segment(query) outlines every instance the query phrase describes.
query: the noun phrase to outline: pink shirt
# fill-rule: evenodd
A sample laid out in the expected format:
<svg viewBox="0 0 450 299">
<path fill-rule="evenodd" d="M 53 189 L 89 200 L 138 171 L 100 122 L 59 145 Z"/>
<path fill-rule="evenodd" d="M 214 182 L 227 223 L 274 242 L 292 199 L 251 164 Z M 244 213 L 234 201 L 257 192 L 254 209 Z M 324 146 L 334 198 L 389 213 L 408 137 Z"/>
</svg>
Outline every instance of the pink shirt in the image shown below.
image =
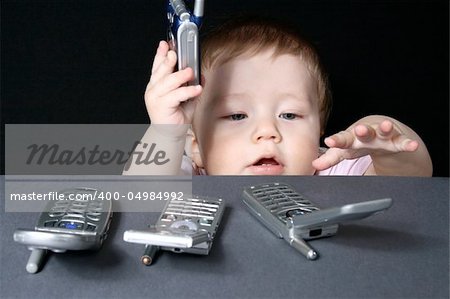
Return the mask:
<svg viewBox="0 0 450 299">
<path fill-rule="evenodd" d="M 316 172 L 315 176 L 316 175 L 322 176 L 331 175 L 337 175 L 335 176 L 342 175 L 352 175 L 356 176 L 363 175 L 367 170 L 370 165 L 371 165 L 372 161 L 371 157 L 368 155 L 359 158 L 348 160 L 344 160 L 332 167 L 322 171 Z"/>
</svg>

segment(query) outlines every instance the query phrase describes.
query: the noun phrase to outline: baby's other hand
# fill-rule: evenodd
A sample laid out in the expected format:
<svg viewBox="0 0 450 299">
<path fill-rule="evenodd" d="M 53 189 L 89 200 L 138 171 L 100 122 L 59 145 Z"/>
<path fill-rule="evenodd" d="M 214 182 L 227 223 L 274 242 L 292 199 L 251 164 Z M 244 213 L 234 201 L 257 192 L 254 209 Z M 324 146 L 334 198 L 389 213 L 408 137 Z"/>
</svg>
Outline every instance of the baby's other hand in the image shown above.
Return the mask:
<svg viewBox="0 0 450 299">
<path fill-rule="evenodd" d="M 377 156 L 402 152 L 415 152 L 419 146 L 419 142 L 411 139 L 396 125 L 394 120 L 388 117 L 378 116 L 372 116 L 361 119 L 345 130 L 331 136 L 327 137 L 324 141 L 329 148 L 325 153 L 317 159 L 313 161 L 313 166 L 318 170 L 323 170 L 331 167 L 346 159 L 355 159 L 366 155 Z"/>
<path fill-rule="evenodd" d="M 187 101 L 200 95 L 202 90 L 201 85 L 191 86 L 185 86 L 185 84 L 194 78 L 194 71 L 190 68 L 174 72 L 177 61 L 177 56 L 174 50 L 169 50 L 169 44 L 165 41 L 160 41 L 153 63 L 151 77 L 145 92 L 145 104 L 152 124 L 188 124 L 192 122 L 192 118 L 195 107 L 195 100 Z"/>
</svg>

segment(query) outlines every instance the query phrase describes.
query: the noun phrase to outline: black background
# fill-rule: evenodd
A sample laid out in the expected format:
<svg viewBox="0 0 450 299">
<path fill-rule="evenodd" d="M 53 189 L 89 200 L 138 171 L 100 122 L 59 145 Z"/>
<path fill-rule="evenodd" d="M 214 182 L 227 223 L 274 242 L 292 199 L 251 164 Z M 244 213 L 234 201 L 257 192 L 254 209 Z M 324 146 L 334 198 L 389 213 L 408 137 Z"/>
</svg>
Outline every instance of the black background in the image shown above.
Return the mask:
<svg viewBox="0 0 450 299">
<path fill-rule="evenodd" d="M 106 1 L 92 0 L 25 0 L 19 1 L 1 0 L 1 94 L 2 144 L 4 140 L 4 124 L 63 123 L 132 124 L 149 123 L 143 100 L 143 93 L 150 75 L 151 63 L 159 40 L 165 38 L 165 1 L 137 0 Z M 383 114 L 391 116 L 409 125 L 424 139 L 432 156 L 435 176 L 449 176 L 449 5 L 448 1 L 341 1 L 280 1 L 206 0 L 203 33 L 230 15 L 247 12 L 273 16 L 294 21 L 318 48 L 330 76 L 334 105 L 326 134 L 330 134 L 343 129 L 361 117 L 371 114 Z"/>
</svg>

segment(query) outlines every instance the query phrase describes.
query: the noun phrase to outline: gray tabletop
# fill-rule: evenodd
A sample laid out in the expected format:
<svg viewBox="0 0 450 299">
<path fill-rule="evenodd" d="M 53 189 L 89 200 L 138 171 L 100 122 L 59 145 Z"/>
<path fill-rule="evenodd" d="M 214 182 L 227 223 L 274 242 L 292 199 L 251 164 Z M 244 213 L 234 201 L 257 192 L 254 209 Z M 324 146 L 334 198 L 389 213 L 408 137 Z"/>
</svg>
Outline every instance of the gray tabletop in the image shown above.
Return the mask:
<svg viewBox="0 0 450 299">
<path fill-rule="evenodd" d="M 195 194 L 220 197 L 226 202 L 225 214 L 210 254 L 206 256 L 161 252 L 151 267 L 142 266 L 139 259 L 143 251 L 143 246 L 124 242 L 122 238 L 124 230 L 143 227 L 157 218 L 158 213 L 115 213 L 109 236 L 99 252 L 69 252 L 62 254 L 50 253 L 43 268 L 38 274 L 28 274 L 24 268 L 30 252 L 26 247 L 15 243 L 12 236 L 17 227 L 34 227 L 38 213 L 4 213 L 4 197 L 1 206 L 1 298 L 197 298 L 201 297 L 250 298 L 449 298 L 449 178 L 349 177 L 275 177 L 234 177 L 194 177 L 193 190 Z M 289 183 L 322 208 L 391 196 L 395 203 L 388 211 L 357 222 L 341 225 L 337 235 L 308 242 L 320 253 L 320 259 L 311 262 L 282 240 L 277 238 L 248 213 L 240 198 L 241 191 L 247 185 L 270 182 L 274 180 Z"/>
</svg>

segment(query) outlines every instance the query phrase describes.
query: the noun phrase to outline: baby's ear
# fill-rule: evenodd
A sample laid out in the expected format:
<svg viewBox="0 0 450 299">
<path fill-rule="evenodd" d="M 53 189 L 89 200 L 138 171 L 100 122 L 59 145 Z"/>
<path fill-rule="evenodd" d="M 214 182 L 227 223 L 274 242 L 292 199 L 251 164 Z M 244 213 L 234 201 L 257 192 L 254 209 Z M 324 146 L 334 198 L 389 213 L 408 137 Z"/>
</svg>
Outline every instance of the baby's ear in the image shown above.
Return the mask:
<svg viewBox="0 0 450 299">
<path fill-rule="evenodd" d="M 320 133 L 320 137 L 323 137 L 325 133 L 325 130 L 323 129 L 321 129 Z"/>
<path fill-rule="evenodd" d="M 194 163 L 197 167 L 201 168 L 205 167 L 203 165 L 202 159 L 200 154 L 199 145 L 194 132 L 191 129 L 188 134 L 191 136 L 192 140 L 191 145 L 191 149 L 190 153 L 191 153 L 190 157 Z"/>
<path fill-rule="evenodd" d="M 205 87 L 206 81 L 205 76 L 202 74 L 201 73 L 200 83 L 202 87 Z"/>
</svg>

